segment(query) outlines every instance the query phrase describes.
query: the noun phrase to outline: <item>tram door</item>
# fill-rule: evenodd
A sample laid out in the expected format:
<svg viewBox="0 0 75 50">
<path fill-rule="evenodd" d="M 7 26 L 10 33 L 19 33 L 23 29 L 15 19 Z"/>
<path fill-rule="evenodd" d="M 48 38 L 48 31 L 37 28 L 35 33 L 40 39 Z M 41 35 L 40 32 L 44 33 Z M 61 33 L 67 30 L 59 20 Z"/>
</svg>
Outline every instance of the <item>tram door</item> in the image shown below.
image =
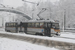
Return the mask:
<svg viewBox="0 0 75 50">
<path fill-rule="evenodd" d="M 44 23 L 44 33 L 46 36 L 50 36 L 51 38 L 51 23 Z"/>
<path fill-rule="evenodd" d="M 24 26 L 24 32 L 27 33 L 27 25 L 29 24 L 25 23 Z"/>
<path fill-rule="evenodd" d="M 22 32 L 22 27 L 23 23 L 21 21 L 20 24 L 20 31 L 18 32 Z"/>
</svg>

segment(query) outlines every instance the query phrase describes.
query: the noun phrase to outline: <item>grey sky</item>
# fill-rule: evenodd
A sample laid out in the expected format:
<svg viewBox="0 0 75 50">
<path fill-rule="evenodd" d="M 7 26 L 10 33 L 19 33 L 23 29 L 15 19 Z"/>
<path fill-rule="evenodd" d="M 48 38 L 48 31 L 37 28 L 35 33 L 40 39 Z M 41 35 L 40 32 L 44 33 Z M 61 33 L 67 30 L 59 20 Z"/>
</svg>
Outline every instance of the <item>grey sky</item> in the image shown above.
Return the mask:
<svg viewBox="0 0 75 50">
<path fill-rule="evenodd" d="M 8 5 L 10 7 L 18 8 L 16 7 L 21 6 L 22 6 L 24 2 L 21 0 L 0 0 L 0 3 L 4 2 L 3 3 L 3 5 L 7 6 Z M 36 2 L 37 4 L 38 1 L 42 1 L 40 0 L 27 0 L 25 1 Z M 53 3 L 57 1 L 60 1 L 58 0 L 49 0 Z M 46 0 L 41 0 L 44 1 L 48 1 Z"/>
</svg>

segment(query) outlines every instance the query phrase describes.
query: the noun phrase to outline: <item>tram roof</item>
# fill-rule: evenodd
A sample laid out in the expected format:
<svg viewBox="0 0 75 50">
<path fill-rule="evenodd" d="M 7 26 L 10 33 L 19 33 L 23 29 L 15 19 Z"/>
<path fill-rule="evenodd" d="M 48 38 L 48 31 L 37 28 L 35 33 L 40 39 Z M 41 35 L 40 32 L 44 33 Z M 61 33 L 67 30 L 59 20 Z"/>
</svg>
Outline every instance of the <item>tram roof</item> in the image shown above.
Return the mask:
<svg viewBox="0 0 75 50">
<path fill-rule="evenodd" d="M 16 22 L 5 22 L 8 23 L 18 23 Z"/>
<path fill-rule="evenodd" d="M 24 21 L 27 22 L 56 22 L 53 20 L 26 20 L 28 21 Z"/>
<path fill-rule="evenodd" d="M 23 21 L 23 23 L 34 22 L 49 22 L 58 23 L 60 22 L 56 22 L 53 20 L 25 20 L 27 21 Z M 8 23 L 21 23 L 19 22 L 5 22 Z"/>
</svg>

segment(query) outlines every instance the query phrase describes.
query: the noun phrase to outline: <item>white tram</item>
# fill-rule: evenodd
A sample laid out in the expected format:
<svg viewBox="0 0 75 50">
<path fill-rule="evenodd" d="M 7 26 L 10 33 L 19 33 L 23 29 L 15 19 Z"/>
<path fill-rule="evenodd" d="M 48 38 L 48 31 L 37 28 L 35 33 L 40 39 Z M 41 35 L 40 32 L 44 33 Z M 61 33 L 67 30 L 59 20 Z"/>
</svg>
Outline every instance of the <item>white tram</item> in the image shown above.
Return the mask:
<svg viewBox="0 0 75 50">
<path fill-rule="evenodd" d="M 44 35 L 44 36 L 50 36 L 50 37 L 55 35 L 61 35 L 59 34 L 60 33 L 59 23 L 51 20 L 28 20 L 28 21 L 22 22 L 19 24 L 17 22 L 12 22 L 10 23 L 10 22 L 6 23 L 6 29 L 5 30 L 9 32 L 10 31 L 10 32 L 25 32 L 26 34 Z M 10 26 L 11 24 L 12 26 Z M 13 26 L 13 25 L 15 25 Z M 9 26 L 10 26 L 10 27 Z"/>
</svg>

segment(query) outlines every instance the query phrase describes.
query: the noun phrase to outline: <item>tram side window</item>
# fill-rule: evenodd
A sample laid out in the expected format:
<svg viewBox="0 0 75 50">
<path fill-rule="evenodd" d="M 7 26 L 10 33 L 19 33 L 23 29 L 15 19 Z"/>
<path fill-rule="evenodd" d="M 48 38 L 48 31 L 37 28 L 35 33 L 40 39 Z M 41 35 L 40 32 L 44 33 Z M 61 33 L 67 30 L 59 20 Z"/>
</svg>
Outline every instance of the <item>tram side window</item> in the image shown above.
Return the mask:
<svg viewBox="0 0 75 50">
<path fill-rule="evenodd" d="M 6 24 L 7 27 L 10 25 Z"/>
<path fill-rule="evenodd" d="M 11 23 L 11 27 L 13 27 L 13 23 Z"/>
<path fill-rule="evenodd" d="M 12 23 L 9 23 L 9 26 L 12 27 Z"/>
<path fill-rule="evenodd" d="M 51 23 L 48 23 L 48 27 L 51 27 Z"/>
<path fill-rule="evenodd" d="M 10 23 L 10 27 L 12 27 L 12 23 Z"/>
<path fill-rule="evenodd" d="M 55 24 L 53 22 L 52 27 L 53 28 L 55 28 Z"/>
<path fill-rule="evenodd" d="M 40 28 L 44 27 L 44 23 L 40 23 Z"/>
<path fill-rule="evenodd" d="M 16 26 L 16 23 L 13 23 L 13 26 Z"/>
<path fill-rule="evenodd" d="M 10 23 L 9 22 L 8 27 L 10 27 Z"/>
<path fill-rule="evenodd" d="M 35 27 L 34 24 L 35 23 L 32 23 L 32 27 Z"/>
<path fill-rule="evenodd" d="M 7 27 L 7 24 L 4 25 Z"/>
<path fill-rule="evenodd" d="M 45 22 L 44 27 L 47 27 L 47 23 L 46 24 Z"/>
<path fill-rule="evenodd" d="M 39 24 L 40 23 L 35 23 L 35 27 L 40 27 Z"/>
<path fill-rule="evenodd" d="M 28 27 L 32 27 L 32 23 L 28 23 Z"/>
<path fill-rule="evenodd" d="M 10 23 L 8 23 L 8 27 L 10 27 Z"/>
<path fill-rule="evenodd" d="M 8 23 L 7 26 L 10 27 L 14 27 L 15 25 L 15 23 Z"/>
<path fill-rule="evenodd" d="M 9 26 L 10 28 L 10 24 L 9 22 Z"/>
<path fill-rule="evenodd" d="M 7 27 L 9 27 L 9 23 L 7 23 Z"/>
<path fill-rule="evenodd" d="M 7 23 L 6 26 L 9 27 L 13 27 L 13 23 Z"/>
</svg>

